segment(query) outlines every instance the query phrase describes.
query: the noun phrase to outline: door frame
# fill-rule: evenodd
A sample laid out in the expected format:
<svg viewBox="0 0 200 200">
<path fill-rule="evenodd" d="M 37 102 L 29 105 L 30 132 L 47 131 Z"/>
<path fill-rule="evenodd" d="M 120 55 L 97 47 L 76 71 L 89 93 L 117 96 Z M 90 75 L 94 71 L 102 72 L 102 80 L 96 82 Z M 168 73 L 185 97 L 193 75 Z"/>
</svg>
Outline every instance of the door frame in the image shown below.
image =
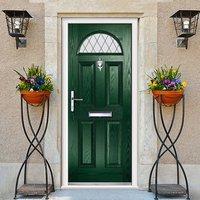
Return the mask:
<svg viewBox="0 0 200 200">
<path fill-rule="evenodd" d="M 94 187 L 137 187 L 137 174 L 138 160 L 137 156 L 138 152 L 137 131 L 137 111 L 138 107 L 137 104 L 138 98 L 137 89 L 137 85 L 138 79 L 137 81 L 138 74 L 137 76 L 138 43 L 138 18 L 62 18 L 62 43 L 61 41 L 62 49 L 62 71 L 61 69 L 62 75 L 62 155 L 61 159 L 62 159 L 61 163 L 62 167 L 61 174 L 61 188 L 78 187 L 87 187 L 87 185 Z M 68 181 L 68 69 L 68 26 L 70 24 L 82 24 L 80 23 L 95 24 L 110 24 L 108 23 L 117 24 L 131 24 L 132 28 L 132 99 L 132 141 L 132 180 L 131 185 L 124 184 L 120 185 L 111 185 L 107 184 L 102 186 L 101 183 L 93 185 L 90 183 L 82 185 L 70 185 Z"/>
</svg>

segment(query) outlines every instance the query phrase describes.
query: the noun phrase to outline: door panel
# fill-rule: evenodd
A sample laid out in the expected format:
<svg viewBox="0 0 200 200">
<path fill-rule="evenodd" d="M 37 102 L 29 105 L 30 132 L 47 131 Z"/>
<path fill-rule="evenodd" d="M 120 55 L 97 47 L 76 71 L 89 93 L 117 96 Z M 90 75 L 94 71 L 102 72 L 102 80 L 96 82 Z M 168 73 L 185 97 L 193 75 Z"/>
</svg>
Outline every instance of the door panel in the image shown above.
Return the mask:
<svg viewBox="0 0 200 200">
<path fill-rule="evenodd" d="M 69 91 L 74 91 L 75 95 L 75 108 L 72 113 L 69 105 L 69 182 L 131 182 L 131 25 L 127 24 L 70 24 L 69 29 Z M 96 114 L 103 113 L 109 113 L 113 116 L 101 117 L 96 116 L 94 117 L 89 116 L 90 111 Z M 72 100 L 69 94 L 69 102 Z M 94 38 L 92 34 L 95 34 Z"/>
<path fill-rule="evenodd" d="M 95 79 L 94 72 L 94 63 L 92 62 L 80 62 L 79 65 L 79 81 L 78 85 L 79 87 L 78 91 L 80 92 L 80 96 L 84 99 L 84 104 L 90 105 L 94 105 L 95 90 L 94 85 L 94 77 Z"/>
<path fill-rule="evenodd" d="M 107 125 L 107 129 L 106 146 L 106 167 L 121 167 L 121 126 L 120 122 L 108 122 Z"/>
<path fill-rule="evenodd" d="M 106 73 L 107 83 L 106 81 L 107 89 L 107 105 L 122 105 L 122 96 L 119 94 L 122 94 L 122 90 L 123 86 L 122 77 L 123 76 L 122 71 L 122 64 L 121 62 L 117 62 L 113 63 L 114 62 L 109 62 L 107 63 L 106 64 Z"/>
<path fill-rule="evenodd" d="M 80 122 L 79 124 L 79 128 L 78 132 L 79 136 L 79 156 L 78 154 L 79 162 L 79 167 L 94 167 L 95 165 L 95 140 L 94 127 L 94 123 L 92 122 Z"/>
</svg>

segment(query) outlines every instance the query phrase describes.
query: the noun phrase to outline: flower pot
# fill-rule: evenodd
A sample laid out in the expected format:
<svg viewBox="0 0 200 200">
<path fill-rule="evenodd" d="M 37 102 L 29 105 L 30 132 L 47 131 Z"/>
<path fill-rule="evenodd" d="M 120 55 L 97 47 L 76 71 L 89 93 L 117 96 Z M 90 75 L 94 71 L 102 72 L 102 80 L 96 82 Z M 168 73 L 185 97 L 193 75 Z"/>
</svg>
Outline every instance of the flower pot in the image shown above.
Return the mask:
<svg viewBox="0 0 200 200">
<path fill-rule="evenodd" d="M 29 104 L 36 106 L 40 105 L 48 99 L 51 93 L 52 92 L 46 91 L 20 91 L 22 98 Z"/>
<path fill-rule="evenodd" d="M 160 105 L 161 104 L 162 104 L 166 106 L 172 106 L 176 104 L 180 101 L 183 96 L 184 91 L 183 90 L 175 91 L 169 91 L 155 90 L 153 91 L 152 92 L 154 97 Z"/>
</svg>

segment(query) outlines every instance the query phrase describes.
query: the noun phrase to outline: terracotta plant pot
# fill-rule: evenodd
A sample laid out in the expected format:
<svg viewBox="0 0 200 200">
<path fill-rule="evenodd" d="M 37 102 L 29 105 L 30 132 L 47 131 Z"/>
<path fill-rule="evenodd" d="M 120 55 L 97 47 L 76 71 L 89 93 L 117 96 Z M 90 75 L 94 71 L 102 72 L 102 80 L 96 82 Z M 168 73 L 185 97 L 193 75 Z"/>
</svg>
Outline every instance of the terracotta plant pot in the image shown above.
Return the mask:
<svg viewBox="0 0 200 200">
<path fill-rule="evenodd" d="M 160 105 L 161 104 L 167 106 L 172 106 L 176 104 L 182 99 L 184 91 L 183 90 L 175 91 L 164 91 L 154 90 L 156 91 L 152 91 L 154 97 Z"/>
<path fill-rule="evenodd" d="M 47 100 L 50 96 L 51 92 L 47 91 L 20 91 L 22 98 L 29 104 L 37 106 L 40 105 Z"/>
</svg>

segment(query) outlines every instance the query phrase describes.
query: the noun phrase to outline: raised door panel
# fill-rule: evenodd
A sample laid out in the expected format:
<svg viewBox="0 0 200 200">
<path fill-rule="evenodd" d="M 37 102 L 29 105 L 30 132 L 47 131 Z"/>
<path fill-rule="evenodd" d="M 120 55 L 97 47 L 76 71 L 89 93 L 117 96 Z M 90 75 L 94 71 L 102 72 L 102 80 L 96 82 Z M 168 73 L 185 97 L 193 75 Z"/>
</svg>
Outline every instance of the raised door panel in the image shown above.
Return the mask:
<svg viewBox="0 0 200 200">
<path fill-rule="evenodd" d="M 106 65 L 106 77 L 107 95 L 107 104 L 108 106 L 117 105 L 122 105 L 122 98 L 123 90 L 122 92 L 123 85 L 123 81 L 122 75 L 123 77 L 122 70 L 122 62 L 107 62 Z"/>
<path fill-rule="evenodd" d="M 80 94 L 79 96 L 82 98 L 83 98 L 85 106 L 86 105 L 94 105 L 95 90 L 94 89 L 94 78 L 95 80 L 94 71 L 94 63 L 92 62 L 80 62 L 79 65 L 79 82 L 78 86 L 79 86 L 78 90 Z"/>
<path fill-rule="evenodd" d="M 79 125 L 78 134 L 79 132 L 78 149 L 79 167 L 95 167 L 95 130 L 94 123 L 92 122 L 80 122 Z"/>
<path fill-rule="evenodd" d="M 106 141 L 106 166 L 107 168 L 112 167 L 121 167 L 121 131 L 121 127 L 120 122 L 107 122 L 107 126 Z"/>
</svg>

